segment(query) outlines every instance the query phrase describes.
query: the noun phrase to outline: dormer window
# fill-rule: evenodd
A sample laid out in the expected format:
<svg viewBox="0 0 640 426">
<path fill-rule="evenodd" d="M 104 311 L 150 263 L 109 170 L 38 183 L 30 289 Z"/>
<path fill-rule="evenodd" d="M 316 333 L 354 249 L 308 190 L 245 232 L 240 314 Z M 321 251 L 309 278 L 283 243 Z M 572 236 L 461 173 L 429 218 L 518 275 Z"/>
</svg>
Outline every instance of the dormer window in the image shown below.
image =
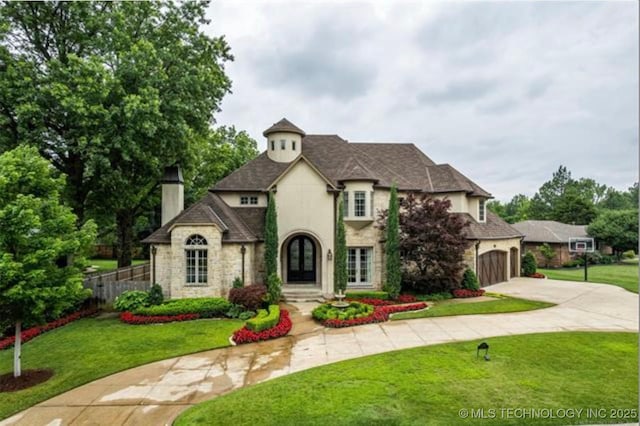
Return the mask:
<svg viewBox="0 0 640 426">
<path fill-rule="evenodd" d="M 478 218 L 479 222 L 485 222 L 486 220 L 486 210 L 485 201 L 486 200 L 483 199 L 479 200 L 478 213 Z"/>
<path fill-rule="evenodd" d="M 240 199 L 240 204 L 243 205 L 257 205 L 258 203 L 258 197 L 256 196 L 241 196 Z"/>
<path fill-rule="evenodd" d="M 272 152 L 274 149 L 275 151 L 275 141 L 273 140 L 270 141 L 271 147 Z"/>
<path fill-rule="evenodd" d="M 250 206 L 251 205 L 257 205 L 258 203 L 258 197 L 256 196 L 251 196 L 249 199 Z"/>
<path fill-rule="evenodd" d="M 285 150 L 286 148 L 286 140 L 280 140 L 280 142 L 281 150 Z"/>
<path fill-rule="evenodd" d="M 359 217 L 364 217 L 366 214 L 366 192 L 362 191 L 355 191 L 354 198 L 354 216 Z"/>
<path fill-rule="evenodd" d="M 296 149 L 296 141 L 291 141 L 292 145 L 292 150 L 295 151 Z"/>
<path fill-rule="evenodd" d="M 240 199 L 240 204 L 243 205 L 248 205 L 249 203 L 249 197 L 245 196 L 241 196 Z"/>
</svg>

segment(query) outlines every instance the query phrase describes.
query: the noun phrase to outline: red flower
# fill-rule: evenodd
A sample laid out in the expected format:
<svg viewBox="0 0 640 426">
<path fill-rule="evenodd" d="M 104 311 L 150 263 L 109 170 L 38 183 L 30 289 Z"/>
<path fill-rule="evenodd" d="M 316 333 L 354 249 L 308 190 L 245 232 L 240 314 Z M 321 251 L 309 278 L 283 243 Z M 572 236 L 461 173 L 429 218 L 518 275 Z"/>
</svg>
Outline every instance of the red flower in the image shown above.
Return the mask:
<svg viewBox="0 0 640 426">
<path fill-rule="evenodd" d="M 540 278 L 545 278 L 545 275 L 541 273 L 537 272 L 536 273 L 529 275 L 528 276 L 528 277 L 542 279 Z"/>
<path fill-rule="evenodd" d="M 282 309 L 280 312 L 280 319 L 277 325 L 269 329 L 264 330 L 260 332 L 255 332 L 246 328 L 246 326 L 234 332 L 232 337 L 233 341 L 237 344 L 249 343 L 281 337 L 289 333 L 292 327 L 292 323 L 289 316 L 289 311 Z"/>
<path fill-rule="evenodd" d="M 55 320 L 41 326 L 36 326 L 25 330 L 21 332 L 21 338 L 23 344 L 43 333 L 65 325 L 79 319 L 93 314 L 97 312 L 96 307 L 75 312 L 64 317 Z M 0 350 L 8 349 L 14 345 L 15 341 L 15 335 L 0 340 Z"/>
<path fill-rule="evenodd" d="M 400 312 L 418 310 L 426 308 L 428 305 L 424 302 L 420 302 L 415 304 L 405 305 L 394 305 L 376 306 L 373 313 L 367 317 L 355 318 L 347 320 L 331 319 L 324 321 L 323 325 L 327 327 L 336 328 L 348 327 L 352 326 L 384 322 L 388 320 L 390 314 Z"/>
<path fill-rule="evenodd" d="M 457 298 L 463 298 L 478 297 L 484 295 L 485 291 L 484 289 L 475 290 L 463 289 L 456 289 L 452 291 L 453 296 Z"/>
<path fill-rule="evenodd" d="M 135 325 L 148 324 L 163 323 L 179 321 L 185 321 L 194 320 L 200 318 L 200 315 L 196 313 L 192 314 L 166 315 L 147 316 L 141 315 L 135 315 L 130 312 L 123 312 L 120 316 L 120 320 L 126 323 Z"/>
</svg>

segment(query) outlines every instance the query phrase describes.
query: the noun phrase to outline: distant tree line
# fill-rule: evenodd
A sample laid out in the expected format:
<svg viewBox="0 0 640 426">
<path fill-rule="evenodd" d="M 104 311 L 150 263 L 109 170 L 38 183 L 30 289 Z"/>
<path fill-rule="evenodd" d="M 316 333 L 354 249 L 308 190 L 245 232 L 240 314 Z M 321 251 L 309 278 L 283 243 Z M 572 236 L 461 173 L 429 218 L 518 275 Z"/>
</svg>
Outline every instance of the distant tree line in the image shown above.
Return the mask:
<svg viewBox="0 0 640 426">
<path fill-rule="evenodd" d="M 574 179 L 568 169 L 561 165 L 549 181 L 545 182 L 531 198 L 519 193 L 506 203 L 495 200 L 486 204 L 489 209 L 510 223 L 514 223 L 525 220 L 553 220 L 564 223 L 580 225 L 588 225 L 588 234 L 611 246 L 618 253 L 632 249 L 637 251 L 638 243 L 638 181 L 624 192 L 587 178 Z"/>
</svg>

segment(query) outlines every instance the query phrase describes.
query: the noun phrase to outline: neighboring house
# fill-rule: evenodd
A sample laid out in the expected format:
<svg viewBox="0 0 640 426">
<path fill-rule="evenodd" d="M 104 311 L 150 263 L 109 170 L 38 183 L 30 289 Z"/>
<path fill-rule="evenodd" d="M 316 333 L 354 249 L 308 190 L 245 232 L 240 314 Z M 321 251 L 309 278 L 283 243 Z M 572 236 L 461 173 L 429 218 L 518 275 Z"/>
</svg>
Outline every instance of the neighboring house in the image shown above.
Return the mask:
<svg viewBox="0 0 640 426">
<path fill-rule="evenodd" d="M 511 225 L 524 235 L 523 244 L 523 252 L 530 251 L 535 255 L 538 266 L 546 265 L 547 261 L 540 251 L 540 247 L 546 243 L 555 251 L 556 255 L 552 260 L 548 262 L 550 267 L 560 267 L 565 263 L 573 259 L 574 255 L 569 250 L 569 238 L 589 237 L 586 225 L 574 225 L 548 220 L 527 220 Z M 600 247 L 596 240 L 596 247 L 604 252 L 611 251 L 606 247 Z"/>
<path fill-rule="evenodd" d="M 519 274 L 520 233 L 486 208 L 485 203 L 492 196 L 448 164 L 436 164 L 413 144 L 348 142 L 337 135 L 309 135 L 284 118 L 265 131 L 267 150 L 219 182 L 198 202 L 183 211 L 182 177 L 178 168 L 167 169 L 162 190 L 162 227 L 143 241 L 151 245 L 153 280 L 161 285 L 166 296 L 173 298 L 226 295 L 235 277 L 241 277 L 247 284 L 264 282 L 264 251 L 263 232 L 268 193 L 273 192 L 277 208 L 279 240 L 279 274 L 283 281 L 283 293 L 303 290 L 309 294 L 329 296 L 333 294 L 333 260 L 336 217 L 339 197 L 343 197 L 348 255 L 348 287 L 355 289 L 378 289 L 382 287 L 385 272 L 382 233 L 375 223 L 379 212 L 388 207 L 390 186 L 396 182 L 400 198 L 410 192 L 427 192 L 437 198 L 448 198 L 452 204 L 451 211 L 462 215 L 471 222 L 466 235 L 471 242 L 464 259 L 469 267 L 477 271 L 483 285 L 503 281 Z"/>
</svg>

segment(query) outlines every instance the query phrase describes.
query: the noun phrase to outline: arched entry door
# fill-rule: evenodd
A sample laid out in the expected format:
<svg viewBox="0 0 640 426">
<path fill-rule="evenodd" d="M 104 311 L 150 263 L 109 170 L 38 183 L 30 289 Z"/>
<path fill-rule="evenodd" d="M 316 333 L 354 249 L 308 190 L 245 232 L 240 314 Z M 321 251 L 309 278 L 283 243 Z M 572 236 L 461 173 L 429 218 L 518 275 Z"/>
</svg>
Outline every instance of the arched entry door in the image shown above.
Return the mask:
<svg viewBox="0 0 640 426">
<path fill-rule="evenodd" d="M 316 283 L 316 249 L 315 244 L 311 238 L 302 235 L 292 238 L 288 244 L 287 251 L 287 282 L 292 283 Z"/>
</svg>

